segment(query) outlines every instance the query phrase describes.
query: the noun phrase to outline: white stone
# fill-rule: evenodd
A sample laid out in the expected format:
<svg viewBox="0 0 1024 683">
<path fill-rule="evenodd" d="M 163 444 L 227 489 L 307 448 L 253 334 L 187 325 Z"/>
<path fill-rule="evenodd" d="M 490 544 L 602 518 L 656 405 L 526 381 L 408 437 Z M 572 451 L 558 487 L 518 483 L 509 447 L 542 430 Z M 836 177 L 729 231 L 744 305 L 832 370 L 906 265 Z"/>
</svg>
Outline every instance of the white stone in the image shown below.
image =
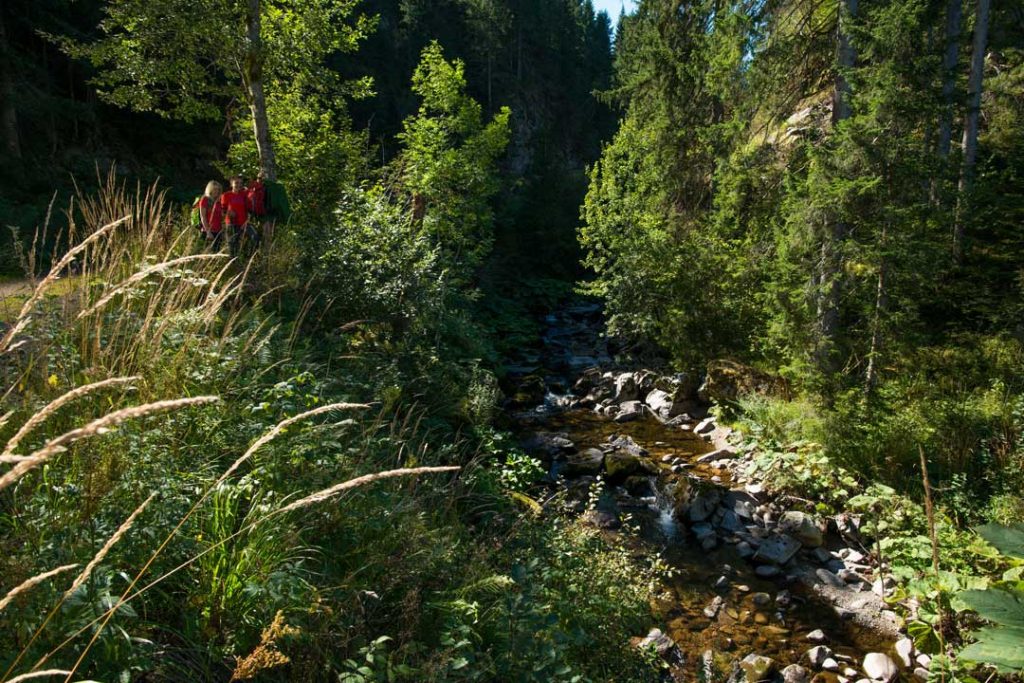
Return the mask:
<svg viewBox="0 0 1024 683">
<path fill-rule="evenodd" d="M 915 660 L 918 665 L 926 669 L 929 669 L 931 664 L 931 657 L 927 654 L 922 653 L 917 655 L 916 660 Z"/>
<path fill-rule="evenodd" d="M 825 661 L 831 659 L 833 653 L 827 646 L 819 645 L 807 651 L 807 657 L 812 667 L 819 669 L 822 667 Z"/>
<path fill-rule="evenodd" d="M 826 634 L 820 629 L 816 629 L 805 636 L 806 640 L 818 644 L 824 643 L 828 641 Z"/>
<path fill-rule="evenodd" d="M 821 668 L 826 671 L 834 672 L 838 672 L 840 668 L 839 664 L 833 657 L 829 657 L 822 663 Z"/>
<path fill-rule="evenodd" d="M 903 667 L 911 667 L 913 662 L 914 645 L 911 639 L 907 638 L 903 638 L 896 642 L 894 646 L 894 649 L 898 659 Z"/>
<path fill-rule="evenodd" d="M 863 662 L 862 667 L 868 677 L 876 681 L 882 681 L 886 682 L 891 681 L 898 675 L 898 668 L 894 661 L 886 654 L 874 652 L 866 655 Z"/>
</svg>

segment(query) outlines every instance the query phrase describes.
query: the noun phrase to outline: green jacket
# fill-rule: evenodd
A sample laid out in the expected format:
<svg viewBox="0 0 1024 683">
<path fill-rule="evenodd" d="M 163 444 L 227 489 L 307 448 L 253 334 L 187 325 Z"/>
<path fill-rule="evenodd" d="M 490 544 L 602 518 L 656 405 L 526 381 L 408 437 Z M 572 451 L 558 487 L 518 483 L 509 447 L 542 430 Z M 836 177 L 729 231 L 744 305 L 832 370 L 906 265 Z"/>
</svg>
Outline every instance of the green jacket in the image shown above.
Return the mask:
<svg viewBox="0 0 1024 683">
<path fill-rule="evenodd" d="M 281 183 L 274 181 L 265 181 L 267 208 L 267 216 L 281 222 L 286 222 L 290 219 L 291 213 L 290 206 L 286 190 Z"/>
</svg>

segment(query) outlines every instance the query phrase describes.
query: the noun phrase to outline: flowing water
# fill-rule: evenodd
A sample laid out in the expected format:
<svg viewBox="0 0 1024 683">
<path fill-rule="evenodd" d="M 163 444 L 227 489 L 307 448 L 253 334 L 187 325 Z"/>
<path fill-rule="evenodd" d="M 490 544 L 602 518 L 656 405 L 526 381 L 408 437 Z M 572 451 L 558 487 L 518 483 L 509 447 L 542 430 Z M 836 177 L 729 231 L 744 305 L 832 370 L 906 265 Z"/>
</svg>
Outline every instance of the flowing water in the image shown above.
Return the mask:
<svg viewBox="0 0 1024 683">
<path fill-rule="evenodd" d="M 676 680 L 697 680 L 709 655 L 718 671 L 729 672 L 733 662 L 753 652 L 773 658 L 779 668 L 796 663 L 809 666 L 805 654 L 812 645 L 805 636 L 816 629 L 824 631 L 841 667 L 851 663 L 856 667 L 867 651 L 889 651 L 891 643 L 883 636 L 840 617 L 835 608 L 784 574 L 772 579 L 759 577 L 750 563 L 728 542 L 706 551 L 683 522 L 676 521 L 675 507 L 703 486 L 729 486 L 728 472 L 695 461 L 713 448 L 699 436 L 650 417 L 620 424 L 587 408 L 566 409 L 571 398 L 562 394 L 582 369 L 596 361 L 609 363 L 607 350 L 599 336 L 600 322 L 596 309 L 580 307 L 547 318 L 551 328 L 545 339 L 545 353 L 528 359 L 521 371 L 544 377 L 548 392 L 543 403 L 511 413 L 517 429 L 525 438 L 538 433 L 565 434 L 578 451 L 598 447 L 619 436 L 628 436 L 648 452 L 647 461 L 658 469 L 648 474 L 649 490 L 627 492 L 621 487 L 613 487 L 603 503 L 635 522 L 640 532 L 629 539 L 641 553 L 660 553 L 673 572 L 662 593 L 668 597 L 655 604 L 655 623 L 676 642 L 684 658 L 673 673 Z M 551 468 L 552 480 L 560 474 L 564 460 L 554 457 Z M 825 673 L 824 680 L 836 681 L 836 675 Z M 607 533 L 630 534 L 621 529 Z M 715 602 L 719 609 L 707 610 Z"/>
</svg>

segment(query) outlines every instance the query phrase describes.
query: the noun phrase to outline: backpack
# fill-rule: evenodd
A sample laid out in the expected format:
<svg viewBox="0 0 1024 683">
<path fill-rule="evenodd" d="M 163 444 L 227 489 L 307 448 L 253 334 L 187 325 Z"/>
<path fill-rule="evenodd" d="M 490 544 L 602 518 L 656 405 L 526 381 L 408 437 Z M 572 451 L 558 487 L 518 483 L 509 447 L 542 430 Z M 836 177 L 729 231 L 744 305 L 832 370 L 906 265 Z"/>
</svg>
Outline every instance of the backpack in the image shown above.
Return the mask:
<svg viewBox="0 0 1024 683">
<path fill-rule="evenodd" d="M 265 216 L 268 212 L 269 208 L 268 203 L 268 194 L 266 191 L 266 184 L 261 184 L 250 189 L 250 194 L 251 210 L 254 215 L 260 217 Z"/>
<path fill-rule="evenodd" d="M 195 199 L 190 212 L 190 223 L 191 227 L 202 230 L 203 226 L 201 212 L 201 205 L 204 195 L 201 195 Z"/>
</svg>

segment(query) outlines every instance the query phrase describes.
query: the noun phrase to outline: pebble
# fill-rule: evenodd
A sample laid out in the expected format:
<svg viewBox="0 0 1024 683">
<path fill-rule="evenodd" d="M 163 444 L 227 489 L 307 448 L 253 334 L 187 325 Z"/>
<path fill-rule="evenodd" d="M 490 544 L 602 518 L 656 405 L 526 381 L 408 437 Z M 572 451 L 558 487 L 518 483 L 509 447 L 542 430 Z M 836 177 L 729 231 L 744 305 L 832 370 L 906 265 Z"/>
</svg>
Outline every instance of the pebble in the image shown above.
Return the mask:
<svg viewBox="0 0 1024 683">
<path fill-rule="evenodd" d="M 824 631 L 820 629 L 816 629 L 805 636 L 806 640 L 813 643 L 820 644 L 828 642 L 828 638 L 824 632 Z"/>
<path fill-rule="evenodd" d="M 730 588 L 730 584 L 727 578 L 723 575 L 718 578 L 712 587 L 716 590 L 727 590 Z"/>
<path fill-rule="evenodd" d="M 791 604 L 792 598 L 790 592 L 787 590 L 781 590 L 776 596 L 775 601 L 776 605 L 782 608 L 786 608 Z"/>
<path fill-rule="evenodd" d="M 827 646 L 819 645 L 808 650 L 806 654 L 811 666 L 817 669 L 821 669 L 825 661 L 831 659 L 833 653 Z"/>
<path fill-rule="evenodd" d="M 754 618 L 755 623 L 759 625 L 766 625 L 770 622 L 768 615 L 760 611 L 755 613 Z"/>
<path fill-rule="evenodd" d="M 862 667 L 868 677 L 876 681 L 883 681 L 887 682 L 893 680 L 898 674 L 898 668 L 894 661 L 886 654 L 874 652 L 866 655 L 863 662 Z"/>
<path fill-rule="evenodd" d="M 927 681 L 929 677 L 929 670 L 925 668 L 919 667 L 914 669 L 913 676 L 917 679 L 923 682 Z"/>
<path fill-rule="evenodd" d="M 919 666 L 929 670 L 931 663 L 931 657 L 927 654 L 922 653 L 917 656 L 915 661 Z"/>
<path fill-rule="evenodd" d="M 834 672 L 838 672 L 840 668 L 839 664 L 833 657 L 829 657 L 821 664 L 821 668 L 826 671 Z"/>
<path fill-rule="evenodd" d="M 764 607 L 768 605 L 772 602 L 771 596 L 767 593 L 761 592 L 753 594 L 752 599 L 754 605 L 760 607 Z"/>
<path fill-rule="evenodd" d="M 736 590 L 743 593 L 747 593 L 750 592 L 751 588 L 747 585 L 743 584 L 740 584 L 736 586 Z"/>
<path fill-rule="evenodd" d="M 722 596 L 716 596 L 708 606 L 704 608 L 703 613 L 709 618 L 713 619 L 717 616 L 719 611 L 724 603 Z"/>
<path fill-rule="evenodd" d="M 758 565 L 755 570 L 756 575 L 763 578 L 772 578 L 777 576 L 782 572 L 779 568 L 773 565 Z"/>
<path fill-rule="evenodd" d="M 755 552 L 751 545 L 746 541 L 741 541 L 736 545 L 736 549 L 739 555 L 743 558 L 748 558 L 754 555 Z"/>
</svg>

